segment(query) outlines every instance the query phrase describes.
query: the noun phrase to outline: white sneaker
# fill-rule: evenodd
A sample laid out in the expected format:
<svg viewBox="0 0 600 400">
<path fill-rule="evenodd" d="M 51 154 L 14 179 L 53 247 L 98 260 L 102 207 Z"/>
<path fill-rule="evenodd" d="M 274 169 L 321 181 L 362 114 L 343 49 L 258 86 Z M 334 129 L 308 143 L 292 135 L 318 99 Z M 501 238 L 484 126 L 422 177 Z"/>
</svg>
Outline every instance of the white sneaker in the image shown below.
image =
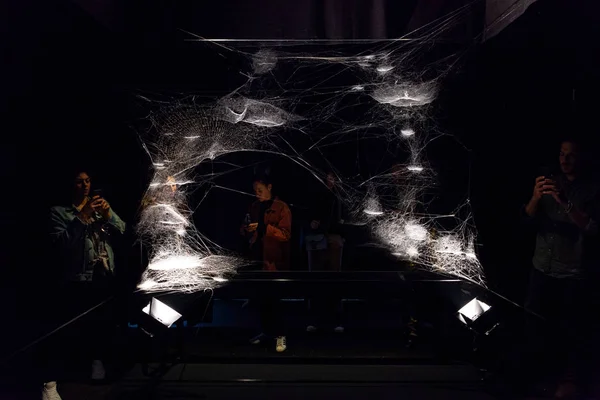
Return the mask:
<svg viewBox="0 0 600 400">
<path fill-rule="evenodd" d="M 49 382 L 45 383 L 42 392 L 42 400 L 62 400 L 60 396 L 57 391 L 57 383 L 54 381 Z"/>
<path fill-rule="evenodd" d="M 104 380 L 106 376 L 106 372 L 103 364 L 101 360 L 94 360 L 92 363 L 92 370 L 91 379 L 95 381 L 99 381 Z"/>
<path fill-rule="evenodd" d="M 283 352 L 286 350 L 287 346 L 286 341 L 286 337 L 284 336 L 280 336 L 276 338 L 276 351 L 279 352 Z"/>
<path fill-rule="evenodd" d="M 317 327 L 312 325 L 308 325 L 306 328 L 306 332 L 313 333 L 317 331 Z"/>
<path fill-rule="evenodd" d="M 343 326 L 338 326 L 334 328 L 334 332 L 339 334 L 344 333 L 345 329 Z"/>
</svg>

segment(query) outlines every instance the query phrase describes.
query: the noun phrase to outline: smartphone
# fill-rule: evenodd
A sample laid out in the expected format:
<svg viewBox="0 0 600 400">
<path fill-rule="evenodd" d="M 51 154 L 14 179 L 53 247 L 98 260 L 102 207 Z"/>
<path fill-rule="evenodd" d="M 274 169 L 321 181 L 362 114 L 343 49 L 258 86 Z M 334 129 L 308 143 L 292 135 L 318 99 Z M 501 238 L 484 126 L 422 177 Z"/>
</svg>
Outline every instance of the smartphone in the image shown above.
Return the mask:
<svg viewBox="0 0 600 400">
<path fill-rule="evenodd" d="M 102 189 L 93 189 L 92 192 L 91 197 L 94 198 L 95 196 L 99 196 L 100 198 L 104 198 L 103 197 Z"/>
<path fill-rule="evenodd" d="M 556 174 L 556 170 L 554 168 L 546 166 L 539 169 L 539 175 L 537 176 L 543 176 L 547 179 L 553 179 Z"/>
<path fill-rule="evenodd" d="M 549 167 L 542 167 L 539 172 L 539 176 L 544 176 L 546 180 L 550 180 L 553 181 L 558 187 L 558 182 L 556 181 L 557 171 L 555 168 Z M 550 195 L 550 193 L 544 193 L 544 195 Z"/>
</svg>

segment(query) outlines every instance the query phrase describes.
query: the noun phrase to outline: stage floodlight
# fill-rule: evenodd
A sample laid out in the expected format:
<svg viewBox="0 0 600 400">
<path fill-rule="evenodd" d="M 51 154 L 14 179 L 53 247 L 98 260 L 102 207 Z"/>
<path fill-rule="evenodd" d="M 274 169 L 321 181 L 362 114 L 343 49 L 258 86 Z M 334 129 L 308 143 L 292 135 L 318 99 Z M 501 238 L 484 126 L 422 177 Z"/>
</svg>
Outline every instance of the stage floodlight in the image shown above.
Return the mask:
<svg viewBox="0 0 600 400">
<path fill-rule="evenodd" d="M 168 328 L 180 318 L 183 316 L 175 310 L 164 303 L 160 301 L 153 297 L 151 300 L 142 310 L 144 313 L 150 316 L 164 325 Z"/>
<path fill-rule="evenodd" d="M 476 298 L 474 298 L 464 306 L 458 311 L 458 317 L 463 324 L 469 325 L 476 321 L 477 319 L 491 308 L 489 305 L 481 301 Z"/>
<path fill-rule="evenodd" d="M 145 296 L 136 308 L 135 321 L 141 330 L 151 337 L 166 335 L 170 328 L 181 328 L 187 326 L 193 326 L 198 323 L 211 322 L 213 313 L 212 290 L 204 290 L 206 291 L 191 293 L 169 293 L 157 294 L 153 296 Z"/>
</svg>

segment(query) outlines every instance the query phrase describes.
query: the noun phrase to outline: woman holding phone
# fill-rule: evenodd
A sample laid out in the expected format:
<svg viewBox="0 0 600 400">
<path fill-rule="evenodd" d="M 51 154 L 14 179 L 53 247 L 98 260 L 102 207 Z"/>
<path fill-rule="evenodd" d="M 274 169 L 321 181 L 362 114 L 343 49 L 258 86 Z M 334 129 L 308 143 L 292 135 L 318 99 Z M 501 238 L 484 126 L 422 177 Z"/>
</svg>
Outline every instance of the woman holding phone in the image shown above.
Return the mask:
<svg viewBox="0 0 600 400">
<path fill-rule="evenodd" d="M 112 246 L 114 238 L 124 233 L 126 225 L 114 211 L 99 190 L 91 191 L 91 179 L 87 172 L 79 170 L 71 177 L 72 191 L 70 201 L 67 205 L 52 207 L 50 211 L 50 238 L 58 256 L 53 259 L 55 270 L 62 272 L 60 285 L 51 298 L 57 302 L 54 307 L 46 307 L 53 311 L 52 319 L 60 323 L 67 321 L 103 302 L 113 294 L 115 263 L 115 257 Z M 105 305 L 90 313 L 87 318 L 78 319 L 78 337 L 86 341 L 74 345 L 83 347 L 86 356 L 92 360 L 91 377 L 95 382 L 105 380 L 106 374 L 102 360 L 107 355 L 111 338 L 111 308 Z M 49 343 L 41 352 L 46 364 L 43 368 L 46 377 L 42 395 L 44 399 L 60 398 L 57 391 L 55 379 L 60 379 L 60 368 L 53 364 L 64 356 L 60 348 L 55 348 Z"/>
<path fill-rule="evenodd" d="M 267 271 L 279 271 L 289 269 L 289 255 L 291 232 L 291 211 L 286 203 L 273 196 L 272 191 L 272 184 L 268 177 L 257 177 L 252 184 L 257 200 L 251 205 L 248 213 L 250 222 L 246 222 L 242 228 L 242 232 L 248 237 L 250 247 L 257 258 L 263 261 L 263 269 Z"/>
<path fill-rule="evenodd" d="M 290 257 L 291 224 L 292 218 L 290 209 L 286 203 L 273 196 L 273 186 L 268 176 L 254 178 L 253 187 L 257 200 L 251 205 L 247 216 L 247 220 L 242 227 L 241 231 L 248 238 L 248 242 L 254 256 L 263 262 L 263 271 L 279 271 L 289 269 Z M 260 310 L 263 332 L 250 341 L 254 344 L 258 344 L 269 336 L 276 337 L 276 351 L 283 352 L 286 348 L 286 338 L 283 332 L 279 299 L 263 298 L 260 302 Z"/>
</svg>

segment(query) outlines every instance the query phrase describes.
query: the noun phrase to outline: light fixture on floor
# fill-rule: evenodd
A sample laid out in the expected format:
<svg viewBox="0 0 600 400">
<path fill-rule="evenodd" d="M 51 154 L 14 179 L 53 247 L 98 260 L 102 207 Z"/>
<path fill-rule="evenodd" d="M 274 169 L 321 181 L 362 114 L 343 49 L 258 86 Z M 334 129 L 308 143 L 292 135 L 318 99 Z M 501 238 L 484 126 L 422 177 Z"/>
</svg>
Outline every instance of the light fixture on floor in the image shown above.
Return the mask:
<svg viewBox="0 0 600 400">
<path fill-rule="evenodd" d="M 492 307 L 476 298 L 473 299 L 461 308 L 458 312 L 458 317 L 460 321 L 467 325 L 473 324 L 477 319 Z"/>
<path fill-rule="evenodd" d="M 142 310 L 143 312 L 156 320 L 164 325 L 168 328 L 180 318 L 183 316 L 175 310 L 159 300 L 153 297 L 150 302 Z"/>
<path fill-rule="evenodd" d="M 470 330 L 475 334 L 476 338 L 482 339 L 484 337 L 488 337 L 494 330 L 500 326 L 499 317 L 498 312 L 492 312 L 492 307 L 486 303 L 480 300 L 476 297 L 463 306 L 458 312 L 458 319 Z M 475 341 L 473 346 L 479 346 Z"/>
<path fill-rule="evenodd" d="M 205 290 L 205 291 L 194 293 L 175 293 L 155 294 L 148 298 L 141 304 L 146 304 L 141 310 L 141 312 L 137 311 L 138 326 L 151 337 L 164 334 L 170 328 L 180 327 L 188 325 L 192 326 L 201 322 L 208 322 L 212 320 L 212 290 Z"/>
</svg>

